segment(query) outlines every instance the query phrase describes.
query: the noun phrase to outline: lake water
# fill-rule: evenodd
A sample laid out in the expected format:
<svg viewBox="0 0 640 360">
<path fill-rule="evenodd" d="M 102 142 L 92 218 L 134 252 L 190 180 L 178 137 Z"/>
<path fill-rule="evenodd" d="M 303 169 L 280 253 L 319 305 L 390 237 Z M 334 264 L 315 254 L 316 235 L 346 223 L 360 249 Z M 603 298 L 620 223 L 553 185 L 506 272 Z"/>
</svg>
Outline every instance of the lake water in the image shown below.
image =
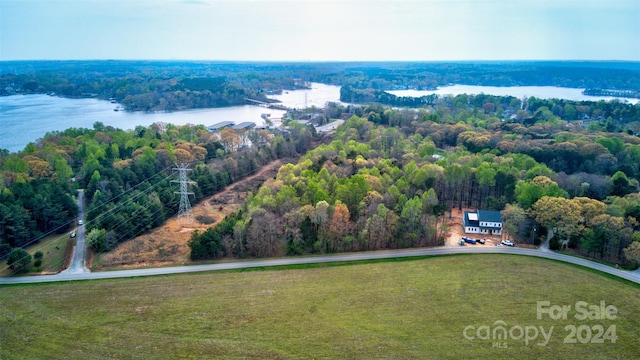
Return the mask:
<svg viewBox="0 0 640 360">
<path fill-rule="evenodd" d="M 268 96 L 271 98 L 276 99 L 282 102 L 282 104 L 290 108 L 301 109 L 314 106 L 318 108 L 323 108 L 327 102 L 332 102 L 343 103 L 339 101 L 340 93 L 340 87 L 318 83 L 311 83 L 311 89 L 290 91 L 286 91 L 279 95 Z"/>
<path fill-rule="evenodd" d="M 485 86 L 463 85 L 454 85 L 450 86 L 442 87 L 435 90 L 400 90 L 386 91 L 397 96 L 418 97 L 434 94 L 443 95 L 478 94 L 483 94 L 501 96 L 513 96 L 521 99 L 524 97 L 535 97 L 545 99 L 549 99 L 553 98 L 580 101 L 596 101 L 603 100 L 608 101 L 616 99 L 622 102 L 626 101 L 632 104 L 637 104 L 640 99 L 621 98 L 597 96 L 590 96 L 582 94 L 583 89 L 546 86 L 523 86 L 507 87 Z"/>
<path fill-rule="evenodd" d="M 116 105 L 104 100 L 92 99 L 73 99 L 41 95 L 14 95 L 16 96 L 0 97 L 0 147 L 15 152 L 22 150 L 27 144 L 44 136 L 47 132 L 72 128 L 92 128 L 95 122 L 101 122 L 106 125 L 124 129 L 132 129 L 139 125 L 146 126 L 159 122 L 171 123 L 177 125 L 191 124 L 208 126 L 223 121 L 230 121 L 236 123 L 253 122 L 261 126 L 264 122 L 260 115 L 267 112 L 274 118 L 281 118 L 285 111 L 248 105 L 223 108 L 199 109 L 171 112 L 136 112 L 114 111 Z M 312 83 L 312 89 L 289 91 L 280 95 L 269 96 L 282 101 L 283 105 L 294 108 L 304 107 L 306 96 L 308 106 L 323 107 L 326 101 L 339 101 L 340 87 L 322 84 Z"/>
<path fill-rule="evenodd" d="M 261 125 L 265 122 L 260 116 L 264 113 L 270 113 L 272 118 L 281 118 L 285 111 L 248 105 L 223 108 L 204 109 L 170 112 L 135 112 L 113 111 L 116 105 L 104 100 L 90 99 L 72 99 L 40 95 L 16 95 L 7 97 L 0 97 L 0 147 L 15 152 L 22 150 L 29 142 L 35 141 L 49 131 L 62 130 L 73 127 L 80 128 L 92 128 L 94 123 L 99 121 L 106 125 L 124 129 L 132 129 L 138 125 L 147 126 L 157 122 L 171 123 L 177 125 L 193 124 L 206 126 L 224 121 L 230 121 L 235 123 L 252 122 Z M 439 95 L 478 94 L 482 93 L 503 96 L 551 98 L 559 98 L 573 100 L 612 100 L 612 97 L 599 97 L 582 95 L 581 89 L 539 86 L 505 87 L 454 85 L 440 88 L 434 91 L 401 90 L 388 92 L 401 96 L 412 96 L 417 97 L 434 93 Z M 340 87 L 312 82 L 312 89 L 289 91 L 269 97 L 282 101 L 283 105 L 293 108 L 301 108 L 315 106 L 321 109 L 327 101 L 339 102 Z M 629 99 L 615 98 L 621 101 L 627 101 L 631 103 L 638 103 L 638 99 Z"/>
</svg>

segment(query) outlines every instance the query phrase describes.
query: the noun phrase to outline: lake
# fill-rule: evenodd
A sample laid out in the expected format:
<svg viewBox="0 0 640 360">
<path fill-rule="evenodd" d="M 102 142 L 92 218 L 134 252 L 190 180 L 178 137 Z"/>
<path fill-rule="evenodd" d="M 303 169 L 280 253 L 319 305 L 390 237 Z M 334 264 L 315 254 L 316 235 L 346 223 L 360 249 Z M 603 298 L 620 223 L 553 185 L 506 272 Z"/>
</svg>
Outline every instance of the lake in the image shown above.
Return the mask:
<svg viewBox="0 0 640 360">
<path fill-rule="evenodd" d="M 113 111 L 117 105 L 104 100 L 92 99 L 74 99 L 43 95 L 14 95 L 16 96 L 0 97 L 0 147 L 15 152 L 22 150 L 29 142 L 35 141 L 51 131 L 61 131 L 71 127 L 82 128 L 92 128 L 95 122 L 101 122 L 106 125 L 124 129 L 132 129 L 139 125 L 146 126 L 159 122 L 171 123 L 177 125 L 191 124 L 208 126 L 223 121 L 230 121 L 236 123 L 253 122 L 261 126 L 264 122 L 260 115 L 267 112 L 274 118 L 281 118 L 285 111 L 249 105 L 220 108 L 199 109 L 171 112 L 137 112 Z M 302 108 L 306 102 L 309 106 L 323 107 L 326 101 L 339 101 L 340 87 L 323 84 L 311 83 L 312 89 L 288 91 L 280 95 L 274 95 L 269 97 L 282 101 L 283 105 L 294 108 Z"/>
<path fill-rule="evenodd" d="M 98 121 L 110 126 L 123 129 L 132 129 L 138 125 L 147 126 L 157 122 L 171 123 L 177 125 L 193 124 L 206 126 L 224 121 L 241 122 L 253 122 L 261 126 L 265 121 L 260 117 L 264 113 L 269 113 L 273 119 L 281 118 L 285 111 L 248 105 L 223 108 L 199 109 L 171 112 L 136 112 L 114 111 L 116 105 L 104 100 L 92 99 L 72 99 L 41 95 L 17 95 L 0 98 L 0 147 L 15 152 L 22 150 L 25 145 L 42 137 L 47 132 L 75 127 L 80 128 L 92 128 L 94 123 Z M 608 101 L 614 98 L 583 95 L 579 89 L 544 86 L 498 87 L 488 86 L 453 85 L 433 91 L 403 90 L 387 91 L 396 95 L 418 97 L 435 93 L 439 95 L 478 94 L 482 93 L 501 96 L 556 98 L 572 100 Z M 293 108 L 301 108 L 315 106 L 321 109 L 327 101 L 339 102 L 340 87 L 317 83 L 311 83 L 311 89 L 288 91 L 270 97 L 281 101 L 283 105 Z M 620 101 L 627 101 L 634 104 L 638 103 L 638 99 L 629 99 L 615 98 Z"/>
<path fill-rule="evenodd" d="M 339 101 L 340 93 L 340 87 L 336 86 L 319 83 L 311 83 L 311 89 L 298 90 L 292 91 L 286 91 L 279 95 L 268 96 L 268 97 L 279 100 L 284 105 L 290 108 L 300 109 L 314 106 L 318 108 L 323 108 L 327 102 L 335 102 L 345 104 Z"/>
<path fill-rule="evenodd" d="M 393 90 L 387 92 L 397 96 L 418 97 L 434 94 L 442 96 L 449 95 L 472 94 L 483 94 L 501 96 L 513 96 L 521 99 L 524 97 L 535 97 L 545 99 L 549 99 L 553 98 L 580 101 L 596 101 L 603 100 L 608 101 L 616 99 L 622 102 L 626 101 L 632 104 L 637 104 L 639 99 L 609 97 L 599 96 L 590 96 L 582 94 L 583 89 L 568 88 L 548 86 L 521 86 L 507 87 L 485 86 L 463 85 L 454 85 L 437 88 L 437 90 Z"/>
</svg>

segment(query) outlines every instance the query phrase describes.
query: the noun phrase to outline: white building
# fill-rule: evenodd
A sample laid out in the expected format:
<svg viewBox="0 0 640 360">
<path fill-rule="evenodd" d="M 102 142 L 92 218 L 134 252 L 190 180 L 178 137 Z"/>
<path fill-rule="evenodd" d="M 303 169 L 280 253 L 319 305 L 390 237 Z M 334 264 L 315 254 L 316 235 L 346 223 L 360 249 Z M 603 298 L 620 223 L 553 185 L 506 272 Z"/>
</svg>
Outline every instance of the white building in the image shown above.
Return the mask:
<svg viewBox="0 0 640 360">
<path fill-rule="evenodd" d="M 475 212 L 465 211 L 463 217 L 463 224 L 465 233 L 492 235 L 502 235 L 503 221 L 500 211 L 484 210 L 478 210 Z"/>
</svg>

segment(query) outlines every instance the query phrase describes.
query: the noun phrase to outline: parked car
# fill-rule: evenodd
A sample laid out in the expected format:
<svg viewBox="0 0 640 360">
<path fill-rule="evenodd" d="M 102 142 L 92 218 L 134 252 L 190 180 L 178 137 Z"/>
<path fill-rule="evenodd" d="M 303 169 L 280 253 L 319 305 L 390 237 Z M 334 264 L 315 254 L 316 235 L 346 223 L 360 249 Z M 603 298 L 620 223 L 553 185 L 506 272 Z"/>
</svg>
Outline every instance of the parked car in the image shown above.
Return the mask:
<svg viewBox="0 0 640 360">
<path fill-rule="evenodd" d="M 70 237 L 73 238 L 77 237 L 76 236 L 76 232 L 74 231 L 70 233 Z"/>
<path fill-rule="evenodd" d="M 515 246 L 514 242 L 511 241 L 507 239 L 506 240 L 502 240 L 501 243 L 502 244 L 506 246 L 511 246 L 511 247 Z"/>
<path fill-rule="evenodd" d="M 78 221 L 78 223 L 79 225 L 83 225 L 83 220 L 82 219 Z"/>
<path fill-rule="evenodd" d="M 470 244 L 474 244 L 474 245 L 478 242 L 474 239 L 465 237 L 462 237 L 462 240 L 465 242 Z"/>
<path fill-rule="evenodd" d="M 477 242 L 479 242 L 481 244 L 485 244 L 486 240 L 487 239 L 478 239 Z"/>
</svg>

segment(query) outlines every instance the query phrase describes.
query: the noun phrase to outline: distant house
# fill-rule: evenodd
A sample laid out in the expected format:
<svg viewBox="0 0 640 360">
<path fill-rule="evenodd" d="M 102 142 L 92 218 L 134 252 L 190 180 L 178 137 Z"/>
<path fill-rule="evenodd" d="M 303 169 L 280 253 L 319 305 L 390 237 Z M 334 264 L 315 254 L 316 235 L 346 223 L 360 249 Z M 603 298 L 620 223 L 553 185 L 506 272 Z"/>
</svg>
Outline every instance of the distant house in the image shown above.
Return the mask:
<svg viewBox="0 0 640 360">
<path fill-rule="evenodd" d="M 468 211 L 464 211 L 463 224 L 465 233 L 495 235 L 502 235 L 503 221 L 500 211 L 484 210 L 478 210 L 474 212 Z"/>
</svg>

